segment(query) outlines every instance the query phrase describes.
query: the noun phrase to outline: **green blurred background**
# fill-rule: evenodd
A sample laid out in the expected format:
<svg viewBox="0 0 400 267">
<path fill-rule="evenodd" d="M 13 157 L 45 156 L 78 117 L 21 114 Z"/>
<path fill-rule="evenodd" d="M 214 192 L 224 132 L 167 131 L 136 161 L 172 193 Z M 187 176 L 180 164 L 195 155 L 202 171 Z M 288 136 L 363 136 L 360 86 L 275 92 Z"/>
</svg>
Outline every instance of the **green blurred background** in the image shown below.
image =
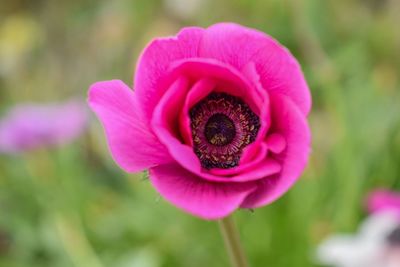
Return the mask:
<svg viewBox="0 0 400 267">
<path fill-rule="evenodd" d="M 316 245 L 329 234 L 338 231 L 354 231 L 364 215 L 363 199 L 370 190 L 379 187 L 400 189 L 400 0 L 225 0 L 221 1 L 193 0 L 116 0 L 112 1 L 78 0 L 61 1 L 43 0 L 0 0 L 0 115 L 17 103 L 29 101 L 46 102 L 86 96 L 88 86 L 95 81 L 119 78 L 130 84 L 138 54 L 153 37 L 175 34 L 181 27 L 188 25 L 206 26 L 221 21 L 232 21 L 265 31 L 287 46 L 300 61 L 312 91 L 314 105 L 310 120 L 313 136 L 313 149 L 309 166 L 300 180 L 290 192 L 274 204 L 254 211 L 240 210 L 235 215 L 251 266 L 298 267 L 316 266 L 312 261 Z M 18 156 L 0 156 L 0 267 L 155 267 L 159 266 L 212 267 L 229 266 L 216 222 L 203 221 L 183 213 L 165 202 L 151 186 L 145 174 L 129 175 L 120 170 L 111 159 L 100 124 L 93 116 L 89 129 L 78 141 L 60 149 L 45 149 Z"/>
</svg>

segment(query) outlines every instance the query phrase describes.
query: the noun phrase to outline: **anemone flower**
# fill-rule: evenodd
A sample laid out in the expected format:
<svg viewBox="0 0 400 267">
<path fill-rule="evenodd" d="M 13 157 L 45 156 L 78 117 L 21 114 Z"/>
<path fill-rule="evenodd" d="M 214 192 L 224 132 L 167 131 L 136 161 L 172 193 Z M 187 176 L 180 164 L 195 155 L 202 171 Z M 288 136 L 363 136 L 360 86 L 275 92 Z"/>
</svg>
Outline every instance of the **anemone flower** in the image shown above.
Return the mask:
<svg viewBox="0 0 400 267">
<path fill-rule="evenodd" d="M 102 81 L 91 85 L 89 93 L 89 104 L 103 125 L 112 156 L 118 165 L 127 172 L 138 172 L 148 169 L 150 181 L 157 191 L 169 202 L 188 213 L 201 218 L 211 220 L 220 219 L 226 237 L 233 241 L 232 226 L 228 216 L 238 208 L 258 208 L 274 202 L 291 188 L 301 175 L 308 161 L 311 138 L 307 117 L 311 108 L 311 95 L 299 64 L 289 51 L 270 36 L 260 31 L 232 23 L 218 23 L 207 28 L 189 27 L 182 29 L 176 36 L 155 39 L 146 47 L 140 57 L 136 71 L 133 90 L 121 80 Z M 237 243 L 231 251 L 238 252 Z"/>
</svg>

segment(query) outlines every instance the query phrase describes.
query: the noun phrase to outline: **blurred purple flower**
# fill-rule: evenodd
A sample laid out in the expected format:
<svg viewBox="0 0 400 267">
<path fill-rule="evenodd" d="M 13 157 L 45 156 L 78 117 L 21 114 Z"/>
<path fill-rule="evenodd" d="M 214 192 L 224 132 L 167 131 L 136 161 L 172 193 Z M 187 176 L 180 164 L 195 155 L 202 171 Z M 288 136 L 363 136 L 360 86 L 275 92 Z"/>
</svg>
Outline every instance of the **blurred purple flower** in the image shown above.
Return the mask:
<svg viewBox="0 0 400 267">
<path fill-rule="evenodd" d="M 0 121 L 0 153 L 14 154 L 42 147 L 51 146 L 56 146 L 68 143 L 79 136 L 83 131 L 87 125 L 88 117 L 85 105 L 81 102 L 73 100 L 65 103 L 57 104 L 20 104 L 11 109 Z"/>
</svg>

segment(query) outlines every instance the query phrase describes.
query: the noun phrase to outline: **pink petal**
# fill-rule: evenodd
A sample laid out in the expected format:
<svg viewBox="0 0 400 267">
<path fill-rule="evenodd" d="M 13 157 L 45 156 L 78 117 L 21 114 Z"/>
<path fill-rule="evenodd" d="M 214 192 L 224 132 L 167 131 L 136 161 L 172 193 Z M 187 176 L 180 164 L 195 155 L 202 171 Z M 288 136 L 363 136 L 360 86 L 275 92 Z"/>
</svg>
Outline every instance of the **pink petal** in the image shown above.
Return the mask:
<svg viewBox="0 0 400 267">
<path fill-rule="evenodd" d="M 175 77 L 178 73 L 184 76 L 178 76 L 174 83 L 168 88 L 158 104 L 155 108 L 151 124 L 154 131 L 158 138 L 167 148 L 170 154 L 182 167 L 198 176 L 210 181 L 227 182 L 243 182 L 260 179 L 267 175 L 271 175 L 280 171 L 281 167 L 275 160 L 264 158 L 252 165 L 250 170 L 244 172 L 240 172 L 240 168 L 234 170 L 230 177 L 221 177 L 208 172 L 208 170 L 203 170 L 199 160 L 193 151 L 193 148 L 183 143 L 184 139 L 178 133 L 175 126 L 177 114 L 184 106 L 184 97 L 188 89 L 188 77 L 193 78 L 193 74 L 202 77 L 213 78 L 220 83 L 225 80 L 241 86 L 234 89 L 232 94 L 241 96 L 244 98 L 249 98 L 248 92 L 251 91 L 251 86 L 248 82 L 241 74 L 230 67 L 211 60 L 197 59 L 191 59 L 183 62 L 177 62 L 173 72 L 177 74 L 171 74 L 171 77 Z M 260 99 L 255 99 L 252 104 L 260 110 Z M 197 90 L 198 82 L 191 90 Z M 221 90 L 220 86 L 216 87 Z"/>
<path fill-rule="evenodd" d="M 225 184 L 208 182 L 199 178 L 182 168 L 177 164 L 173 163 L 150 168 L 150 180 L 159 193 L 171 203 L 189 213 L 204 219 L 210 220 L 223 218 L 231 213 L 239 207 L 245 197 L 255 189 L 255 183 L 245 183 Z"/>
<path fill-rule="evenodd" d="M 282 135 L 277 133 L 275 133 L 268 135 L 268 137 L 266 139 L 266 143 L 269 150 L 276 154 L 281 154 L 279 153 L 283 152 L 286 147 L 286 143 L 285 139 Z"/>
<path fill-rule="evenodd" d="M 139 113 L 139 109 L 133 91 L 120 80 L 110 80 L 112 81 L 97 82 L 90 87 L 89 94 L 89 104 L 100 120 L 105 130 L 109 146 L 114 159 L 120 167 L 129 172 L 136 172 L 171 161 L 171 158 L 163 145 L 159 142 L 150 129 L 148 124 L 144 122 Z"/>
<path fill-rule="evenodd" d="M 189 81 L 185 76 L 181 76 L 174 82 L 160 101 L 153 114 L 152 122 L 153 120 L 152 126 L 156 134 L 158 133 L 160 129 L 165 129 L 169 132 L 176 138 L 182 141 L 181 138 L 179 119 L 182 107 L 183 107 L 187 93 L 190 88 Z M 165 145 L 168 147 L 168 144 Z"/>
<path fill-rule="evenodd" d="M 181 59 L 197 57 L 199 43 L 204 31 L 203 29 L 194 27 L 189 28 L 185 28 L 179 32 L 177 36 L 155 39 L 145 49 L 139 59 L 136 71 L 134 85 L 136 95 L 137 94 L 139 105 L 144 111 L 146 119 L 150 121 L 154 108 L 168 87 L 164 85 L 162 81 L 172 62 Z"/>
<path fill-rule="evenodd" d="M 176 61 L 170 66 L 170 72 L 165 75 L 168 82 L 163 83 L 164 86 L 170 84 L 180 76 L 185 76 L 195 81 L 206 78 L 214 79 L 217 84 L 215 90 L 219 92 L 225 92 L 229 94 L 243 99 L 243 100 L 256 114 L 260 114 L 263 110 L 264 106 L 263 106 L 265 99 L 260 96 L 256 88 L 254 88 L 255 85 L 240 72 L 231 66 L 213 59 L 201 58 L 191 58 L 193 59 L 188 59 Z"/>
<path fill-rule="evenodd" d="M 264 177 L 278 173 L 281 169 L 280 164 L 275 160 L 266 158 L 260 162 L 257 161 L 255 165 L 248 165 L 252 168 L 245 168 L 246 171 L 241 172 L 235 171 L 234 175 L 227 177 L 215 175 L 207 170 L 202 169 L 199 159 L 194 153 L 192 147 L 183 144 L 164 127 L 159 127 L 156 132 L 161 142 L 167 146 L 171 155 L 178 164 L 191 173 L 205 180 L 212 182 L 230 183 L 235 182 L 247 182 L 260 179 Z"/>
<path fill-rule="evenodd" d="M 267 146 L 265 143 L 261 143 L 257 148 L 252 158 L 247 161 L 249 162 L 244 163 L 232 168 L 225 169 L 221 169 L 217 168 L 209 170 L 210 173 L 214 175 L 223 176 L 232 176 L 237 174 L 248 170 L 255 167 L 261 163 L 266 161 L 267 154 L 268 150 Z M 277 162 L 273 161 L 272 161 L 274 165 Z"/>
<path fill-rule="evenodd" d="M 368 196 L 367 205 L 369 212 L 372 213 L 386 212 L 387 211 L 396 213 L 400 216 L 400 193 L 382 189 L 383 190 L 377 190 L 373 192 Z"/>
<path fill-rule="evenodd" d="M 259 130 L 255 141 L 249 145 L 244 149 L 243 154 L 240 160 L 240 165 L 245 165 L 249 163 L 253 158 L 256 151 L 260 150 L 260 147 L 270 126 L 271 122 L 270 106 L 270 102 L 268 94 L 262 86 L 260 82 L 260 77 L 257 72 L 254 62 L 251 62 L 246 64 L 242 70 L 242 73 L 251 81 L 254 86 L 256 92 L 258 93 L 259 97 L 262 101 L 262 107 L 261 111 L 259 115 L 261 126 Z"/>
<path fill-rule="evenodd" d="M 307 163 L 310 149 L 311 134 L 305 117 L 295 104 L 287 96 L 276 94 L 271 94 L 272 120 L 272 132 L 281 134 L 286 139 L 286 148 L 282 153 L 276 156 L 278 161 L 282 164 L 282 170 L 279 174 L 259 180 L 259 184 L 258 189 L 245 200 L 241 207 L 248 208 L 254 208 L 262 206 L 272 202 L 281 196 L 292 186 L 302 173 Z"/>
<path fill-rule="evenodd" d="M 311 96 L 300 67 L 297 61 L 286 48 L 279 44 L 276 40 L 262 32 L 231 23 L 220 23 L 212 26 L 207 29 L 201 41 L 199 57 L 211 57 L 233 66 L 240 70 L 248 63 L 252 61 L 255 63 L 257 71 L 261 77 L 261 82 L 264 88 L 270 92 L 279 93 L 286 95 L 294 102 L 306 116 L 311 108 Z"/>
<path fill-rule="evenodd" d="M 191 133 L 189 113 L 191 108 L 202 99 L 212 92 L 216 85 L 214 79 L 204 78 L 195 83 L 188 93 L 186 97 L 184 105 L 180 113 L 179 121 L 180 123 L 180 128 L 182 137 L 186 144 L 193 146 L 192 133 Z"/>
</svg>

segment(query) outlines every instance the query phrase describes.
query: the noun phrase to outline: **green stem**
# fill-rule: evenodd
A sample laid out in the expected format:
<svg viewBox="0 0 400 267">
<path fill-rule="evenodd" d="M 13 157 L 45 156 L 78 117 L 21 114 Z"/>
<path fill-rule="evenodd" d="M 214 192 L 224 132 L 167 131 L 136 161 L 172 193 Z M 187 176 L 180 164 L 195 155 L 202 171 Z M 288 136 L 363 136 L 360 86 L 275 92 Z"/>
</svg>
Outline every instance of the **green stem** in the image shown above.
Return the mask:
<svg viewBox="0 0 400 267">
<path fill-rule="evenodd" d="M 225 246 L 227 250 L 233 267 L 248 267 L 247 261 L 243 250 L 240 241 L 239 234 L 235 226 L 234 219 L 230 216 L 226 217 L 226 218 L 219 220 L 219 224 L 222 235 L 224 240 Z"/>
</svg>

